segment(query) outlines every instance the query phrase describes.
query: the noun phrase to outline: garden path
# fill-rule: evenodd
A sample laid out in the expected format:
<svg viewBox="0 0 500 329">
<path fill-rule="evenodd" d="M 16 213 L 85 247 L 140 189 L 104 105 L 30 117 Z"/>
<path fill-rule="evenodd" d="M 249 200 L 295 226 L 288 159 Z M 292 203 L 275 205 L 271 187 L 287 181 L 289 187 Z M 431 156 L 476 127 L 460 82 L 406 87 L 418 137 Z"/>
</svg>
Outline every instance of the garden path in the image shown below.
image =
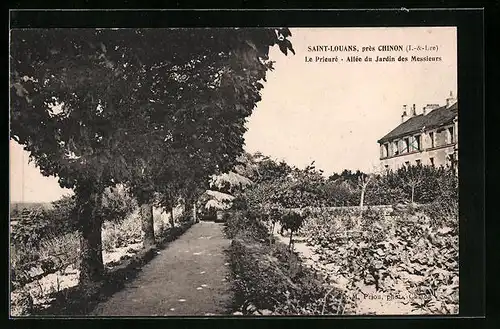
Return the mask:
<svg viewBox="0 0 500 329">
<path fill-rule="evenodd" d="M 229 314 L 233 296 L 228 278 L 230 270 L 226 259 L 225 250 L 230 246 L 230 240 L 224 237 L 222 230 L 223 224 L 211 222 L 201 222 L 194 225 L 180 237 L 173 242 L 150 262 L 143 267 L 141 272 L 135 280 L 128 282 L 122 290 L 98 305 L 90 315 L 95 316 L 189 316 L 222 315 Z"/>
</svg>

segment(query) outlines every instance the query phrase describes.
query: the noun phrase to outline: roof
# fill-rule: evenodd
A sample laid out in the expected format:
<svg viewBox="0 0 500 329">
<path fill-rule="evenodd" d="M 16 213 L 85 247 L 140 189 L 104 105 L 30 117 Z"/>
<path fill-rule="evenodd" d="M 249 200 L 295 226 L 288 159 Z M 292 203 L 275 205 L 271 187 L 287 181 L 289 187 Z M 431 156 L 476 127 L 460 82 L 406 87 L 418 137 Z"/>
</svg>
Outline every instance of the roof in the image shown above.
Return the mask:
<svg viewBox="0 0 500 329">
<path fill-rule="evenodd" d="M 456 102 L 450 107 L 443 106 L 433 110 L 426 115 L 420 114 L 410 118 L 391 131 L 379 140 L 378 143 L 383 143 L 393 139 L 407 135 L 412 133 L 445 125 L 453 121 L 453 120 L 458 114 L 458 103 Z"/>
<path fill-rule="evenodd" d="M 206 190 L 206 194 L 211 197 L 218 201 L 224 202 L 225 201 L 232 201 L 234 198 L 234 196 L 224 193 L 217 191 L 210 190 Z"/>
<path fill-rule="evenodd" d="M 209 200 L 205 205 L 205 209 L 211 209 L 211 208 L 219 210 L 226 210 L 230 208 L 230 205 L 226 203 L 225 203 L 215 200 L 211 199 L 213 200 Z"/>
<path fill-rule="evenodd" d="M 205 194 L 208 198 L 204 206 L 206 209 L 213 208 L 221 210 L 225 210 L 230 208 L 231 204 L 231 201 L 234 200 L 234 196 L 220 192 L 211 190 L 206 190 Z"/>
<path fill-rule="evenodd" d="M 216 176 L 213 176 L 212 179 L 211 185 L 217 187 L 221 188 L 224 184 L 225 183 L 229 183 L 231 187 L 232 186 L 239 186 L 237 185 L 245 186 L 252 185 L 252 181 L 246 177 L 234 172 L 230 171 L 229 173 L 224 173 L 220 175 Z"/>
</svg>

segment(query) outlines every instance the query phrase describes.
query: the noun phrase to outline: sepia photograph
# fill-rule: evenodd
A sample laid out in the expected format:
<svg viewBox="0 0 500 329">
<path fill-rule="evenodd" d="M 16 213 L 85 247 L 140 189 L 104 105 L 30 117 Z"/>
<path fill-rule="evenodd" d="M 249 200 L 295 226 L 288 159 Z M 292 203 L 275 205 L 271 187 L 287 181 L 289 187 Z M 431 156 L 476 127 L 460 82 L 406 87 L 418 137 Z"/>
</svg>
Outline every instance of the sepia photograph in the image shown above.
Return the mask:
<svg viewBox="0 0 500 329">
<path fill-rule="evenodd" d="M 267 28 L 11 28 L 9 41 L 10 217 L 9 247 L 10 317 L 188 317 L 443 315 L 459 315 L 459 113 L 456 26 L 355 27 L 287 27 Z"/>
</svg>

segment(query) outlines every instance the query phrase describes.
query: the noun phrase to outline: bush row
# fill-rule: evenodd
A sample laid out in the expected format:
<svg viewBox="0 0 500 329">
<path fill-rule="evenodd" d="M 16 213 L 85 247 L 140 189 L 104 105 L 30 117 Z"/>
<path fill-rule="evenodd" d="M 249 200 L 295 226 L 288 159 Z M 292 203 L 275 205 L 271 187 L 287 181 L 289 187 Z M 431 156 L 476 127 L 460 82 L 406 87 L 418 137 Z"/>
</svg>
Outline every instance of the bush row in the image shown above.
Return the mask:
<svg viewBox="0 0 500 329">
<path fill-rule="evenodd" d="M 14 209 L 11 214 L 11 220 L 17 219 L 16 225 L 12 227 L 11 236 L 11 240 L 12 244 L 25 248 L 39 248 L 41 241 L 57 236 L 75 232 L 78 226 L 77 220 L 78 216 L 74 196 L 63 196 L 62 198 L 54 202 L 48 207 L 35 207 L 29 216 L 23 217 L 21 212 Z M 103 195 L 101 205 L 96 213 L 102 218 L 104 222 L 120 222 L 136 209 L 136 202 L 127 192 L 123 186 L 119 186 L 106 189 Z"/>
<path fill-rule="evenodd" d="M 229 237 L 233 239 L 230 250 L 230 259 L 236 295 L 236 304 L 243 314 L 252 314 L 256 311 L 264 310 L 273 314 L 290 315 L 306 315 L 337 314 L 342 313 L 345 304 L 344 295 L 338 290 L 324 285 L 321 278 L 313 271 L 303 265 L 297 255 L 289 250 L 284 244 L 273 241 L 269 243 L 267 229 L 256 218 L 247 216 L 243 213 L 237 213 L 228 221 L 226 231 Z"/>
</svg>

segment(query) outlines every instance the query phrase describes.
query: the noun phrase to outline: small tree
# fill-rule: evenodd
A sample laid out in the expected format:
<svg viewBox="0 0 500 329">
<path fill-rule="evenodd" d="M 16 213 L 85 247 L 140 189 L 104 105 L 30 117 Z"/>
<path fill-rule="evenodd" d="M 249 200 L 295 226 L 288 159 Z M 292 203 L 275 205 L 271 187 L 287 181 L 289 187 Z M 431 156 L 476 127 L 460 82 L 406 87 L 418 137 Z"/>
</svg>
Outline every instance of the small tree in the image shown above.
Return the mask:
<svg viewBox="0 0 500 329">
<path fill-rule="evenodd" d="M 166 185 L 162 188 L 158 194 L 158 203 L 164 210 L 170 214 L 169 221 L 172 228 L 176 227 L 175 226 L 174 215 L 174 207 L 178 204 L 181 197 L 180 188 L 180 182 L 172 180 L 170 184 Z"/>
<path fill-rule="evenodd" d="M 328 206 L 345 206 L 350 205 L 350 201 L 352 198 L 352 193 L 356 192 L 352 186 L 348 183 L 340 179 L 334 180 L 329 179 L 325 182 L 324 191 L 324 200 Z"/>
<path fill-rule="evenodd" d="M 270 223 L 270 244 L 273 240 L 273 236 L 276 224 L 277 223 L 280 221 L 281 216 L 281 212 L 279 208 L 277 207 L 272 207 L 269 212 L 268 216 L 268 220 Z"/>
<path fill-rule="evenodd" d="M 191 177 L 192 181 L 186 181 L 186 183 L 180 191 L 179 190 L 181 199 L 185 206 L 191 206 L 192 220 L 195 223 L 199 222 L 199 219 L 197 215 L 198 210 L 197 209 L 197 201 L 200 196 L 205 192 L 208 186 L 208 181 L 200 179 L 196 179 L 196 177 Z"/>
<path fill-rule="evenodd" d="M 366 190 L 368 185 L 372 181 L 373 177 L 373 175 L 371 174 L 363 174 L 360 176 L 358 176 L 358 182 L 357 180 L 358 186 L 361 190 L 360 193 L 360 201 L 359 206 L 362 208 L 364 206 L 364 202 Z"/>
<path fill-rule="evenodd" d="M 289 244 L 289 251 L 291 252 L 292 251 L 293 243 L 293 234 L 299 230 L 303 223 L 305 218 L 305 215 L 298 212 L 292 211 L 287 211 L 282 214 L 282 215 L 280 219 L 280 222 L 283 228 L 290 231 Z"/>
<path fill-rule="evenodd" d="M 410 190 L 410 200 L 411 204 L 415 204 L 415 195 L 416 189 L 420 187 L 425 181 L 426 176 L 423 166 L 419 164 L 415 166 L 409 166 L 403 167 L 398 170 L 398 176 L 402 185 L 408 187 Z"/>
</svg>

